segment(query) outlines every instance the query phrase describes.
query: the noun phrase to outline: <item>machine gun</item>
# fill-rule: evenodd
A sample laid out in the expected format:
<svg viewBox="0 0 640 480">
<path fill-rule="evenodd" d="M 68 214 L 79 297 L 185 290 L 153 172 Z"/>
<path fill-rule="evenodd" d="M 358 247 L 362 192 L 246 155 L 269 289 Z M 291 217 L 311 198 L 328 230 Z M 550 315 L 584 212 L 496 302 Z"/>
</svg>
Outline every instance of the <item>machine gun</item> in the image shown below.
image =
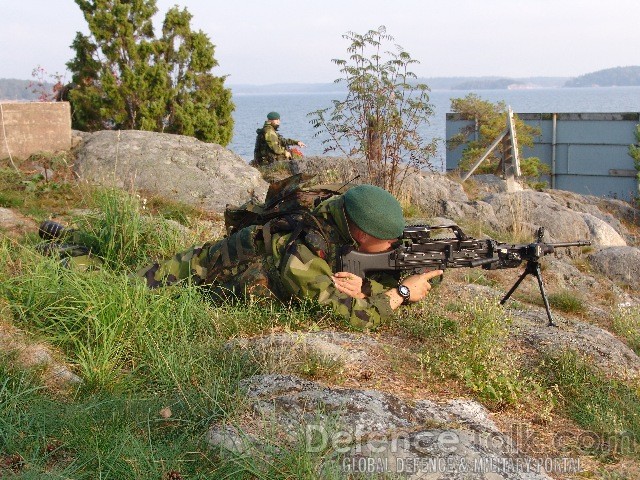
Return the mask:
<svg viewBox="0 0 640 480">
<path fill-rule="evenodd" d="M 518 245 L 502 243 L 492 239 L 477 239 L 467 236 L 458 225 L 440 226 L 413 225 L 405 228 L 399 246 L 388 252 L 371 254 L 351 250 L 341 255 L 341 270 L 352 273 L 364 278 L 367 274 L 384 271 L 402 274 L 422 273 L 435 270 L 444 270 L 448 268 L 479 267 L 489 270 L 519 267 L 525 261 L 525 269 L 509 291 L 500 302 L 501 306 L 506 302 L 527 275 L 533 275 L 537 280 L 549 321 L 548 326 L 555 326 L 546 293 L 539 263 L 543 256 L 553 253 L 556 248 L 591 245 L 590 241 L 581 241 L 557 243 L 543 243 L 544 227 L 539 228 L 534 243 Z M 431 232 L 449 230 L 455 235 L 451 238 L 432 238 Z"/>
</svg>

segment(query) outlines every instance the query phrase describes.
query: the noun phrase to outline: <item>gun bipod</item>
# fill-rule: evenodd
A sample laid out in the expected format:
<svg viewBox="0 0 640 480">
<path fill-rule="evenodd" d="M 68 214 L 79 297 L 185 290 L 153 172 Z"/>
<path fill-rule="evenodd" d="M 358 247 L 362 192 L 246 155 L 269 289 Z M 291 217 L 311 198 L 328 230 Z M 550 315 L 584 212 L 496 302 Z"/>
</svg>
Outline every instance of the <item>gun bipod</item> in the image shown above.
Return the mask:
<svg viewBox="0 0 640 480">
<path fill-rule="evenodd" d="M 539 262 L 538 261 L 528 260 L 525 269 L 513 286 L 500 302 L 501 306 L 505 303 L 527 275 L 533 275 L 537 280 L 549 322 L 547 326 L 557 327 L 553 320 L 548 299 L 544 285 Z"/>
</svg>

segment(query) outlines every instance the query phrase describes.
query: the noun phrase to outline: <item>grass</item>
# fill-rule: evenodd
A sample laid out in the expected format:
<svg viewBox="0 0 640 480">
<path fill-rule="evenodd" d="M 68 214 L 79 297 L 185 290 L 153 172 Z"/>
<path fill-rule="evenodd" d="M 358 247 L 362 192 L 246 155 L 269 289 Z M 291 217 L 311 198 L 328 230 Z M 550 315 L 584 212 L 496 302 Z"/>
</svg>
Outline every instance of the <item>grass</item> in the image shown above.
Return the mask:
<svg viewBox="0 0 640 480">
<path fill-rule="evenodd" d="M 626 308 L 619 308 L 614 311 L 613 320 L 613 330 L 617 335 L 621 336 L 634 351 L 635 353 L 640 355 L 640 308 L 636 307 L 630 307 Z"/>
<path fill-rule="evenodd" d="M 541 366 L 547 386 L 556 388 L 559 392 L 559 404 L 566 414 L 580 426 L 592 433 L 590 441 L 584 443 L 583 447 L 588 447 L 589 453 L 601 457 L 615 458 L 621 455 L 626 455 L 636 459 L 640 458 L 639 442 L 640 438 L 640 398 L 638 389 L 619 381 L 607 378 L 597 372 L 575 353 L 566 352 L 554 358 L 547 357 Z"/>
<path fill-rule="evenodd" d="M 24 478 L 157 478 L 302 479 L 346 477 L 329 460 L 335 459 L 332 449 L 308 452 L 299 431 L 282 443 L 279 425 L 263 427 L 261 447 L 250 445 L 244 454 L 212 451 L 203 439 L 212 423 L 237 424 L 247 412 L 240 386 L 242 379 L 261 373 L 288 373 L 338 383 L 346 365 L 313 354 L 294 356 L 287 350 L 267 360 L 250 352 L 228 347 L 235 339 L 284 331 L 345 327 L 326 311 L 311 304 L 282 305 L 254 298 L 245 303 L 212 304 L 197 287 L 185 283 L 175 288 L 150 290 L 130 275 L 151 258 L 163 257 L 199 240 L 198 235 L 180 226 L 194 226 L 202 212 L 181 205 L 107 189 L 84 189 L 59 181 L 60 188 L 44 192 L 47 182 L 6 168 L 0 170 L 0 201 L 29 215 L 45 217 L 53 211 L 70 219 L 70 227 L 79 227 L 102 265 L 98 270 L 82 272 L 62 267 L 56 259 L 42 257 L 34 247 L 39 240 L 30 235 L 18 243 L 0 237 L 0 315 L 57 350 L 84 382 L 68 393 L 47 391 L 38 371 L 20 371 L 11 358 L 0 358 L 0 475 Z M 582 426 L 609 436 L 628 431 L 635 443 L 638 433 L 638 394 L 633 387 L 598 376 L 573 358 L 546 359 L 540 371 L 532 372 L 509 342 L 506 312 L 493 301 L 438 303 L 437 287 L 428 301 L 407 310 L 389 330 L 422 347 L 410 353 L 425 382 L 438 383 L 442 378 L 457 383 L 464 392 L 494 410 L 525 408 L 529 401 L 545 412 L 554 404 Z M 613 321 L 617 332 L 637 351 L 640 347 L 637 310 L 621 310 Z M 580 312 L 580 303 L 566 291 L 552 301 L 553 309 Z M 495 283 L 480 270 L 470 270 L 465 281 L 495 287 Z M 620 449 L 616 454 L 636 459 L 633 451 Z M 79 206 L 89 213 L 70 215 Z"/>
<path fill-rule="evenodd" d="M 524 402 L 530 395 L 539 396 L 541 389 L 537 382 L 530 375 L 520 370 L 516 355 L 512 354 L 507 344 L 508 324 L 504 310 L 493 301 L 477 300 L 464 305 L 452 304 L 446 306 L 449 320 L 440 319 L 433 324 L 440 326 L 428 331 L 417 331 L 427 341 L 419 354 L 419 360 L 429 374 L 437 378 L 451 378 L 462 382 L 468 390 L 490 408 L 498 410 Z M 416 333 L 414 326 L 410 332 Z M 455 317 L 455 322 L 449 319 Z"/>
<path fill-rule="evenodd" d="M 584 301 L 575 291 L 568 290 L 564 290 L 559 292 L 553 293 L 548 295 L 549 304 L 553 309 L 568 313 L 572 313 L 577 314 L 585 312 L 587 308 Z"/>
<path fill-rule="evenodd" d="M 37 154 L 20 163 L 18 170 L 14 169 L 7 159 L 0 161 L 0 207 L 13 208 L 27 215 L 43 218 L 53 212 L 64 212 L 71 208 L 87 208 L 87 188 L 80 184 L 68 181 L 73 178 L 70 158 L 67 154 L 51 155 Z M 51 178 L 45 178 L 41 171 L 45 168 L 55 168 L 57 173 Z"/>
<path fill-rule="evenodd" d="M 91 199 L 98 211 L 77 219 L 104 265 L 97 271 L 82 272 L 65 268 L 54 258 L 43 257 L 34 250 L 35 238 L 27 238 L 20 244 L 0 238 L 0 297 L 3 301 L 3 318 L 9 317 L 18 326 L 56 347 L 84 381 L 71 397 L 59 398 L 46 391 L 37 375 L 13 370 L 11 359 L 0 359 L 0 440 L 0 475 L 14 472 L 25 478 L 47 475 L 64 478 L 165 478 L 171 471 L 190 478 L 210 478 L 220 465 L 203 440 L 204 433 L 215 420 L 230 420 L 243 407 L 237 384 L 244 378 L 263 371 L 262 366 L 241 352 L 225 347 L 227 340 L 237 336 L 263 333 L 276 327 L 297 329 L 318 322 L 318 312 L 304 306 L 296 308 L 257 301 L 242 305 L 231 303 L 213 306 L 196 286 L 185 285 L 172 289 L 150 290 L 129 275 L 141 264 L 143 256 L 165 255 L 185 239 L 181 232 L 169 230 L 160 218 L 147 219 L 139 198 L 112 190 L 98 190 Z M 311 357 L 299 367 L 310 376 L 324 374 L 335 366 Z M 157 413 L 168 406 L 173 414 L 168 420 Z"/>
</svg>

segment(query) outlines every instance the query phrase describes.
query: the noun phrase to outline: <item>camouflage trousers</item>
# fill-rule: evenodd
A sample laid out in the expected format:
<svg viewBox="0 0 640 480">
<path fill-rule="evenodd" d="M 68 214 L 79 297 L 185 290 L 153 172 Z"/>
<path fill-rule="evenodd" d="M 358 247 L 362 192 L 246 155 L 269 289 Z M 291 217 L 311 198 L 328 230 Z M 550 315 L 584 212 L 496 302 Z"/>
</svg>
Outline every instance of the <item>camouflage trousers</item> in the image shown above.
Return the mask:
<svg viewBox="0 0 640 480">
<path fill-rule="evenodd" d="M 264 245 L 259 237 L 260 227 L 252 226 L 243 229 L 225 239 L 215 242 L 208 242 L 201 246 L 191 248 L 177 254 L 170 258 L 153 264 L 137 272 L 137 276 L 144 278 L 150 289 L 175 284 L 179 282 L 190 282 L 195 285 L 207 285 L 215 297 L 224 298 L 241 297 L 251 295 L 274 297 L 277 290 L 277 267 L 273 258 L 265 254 Z"/>
</svg>

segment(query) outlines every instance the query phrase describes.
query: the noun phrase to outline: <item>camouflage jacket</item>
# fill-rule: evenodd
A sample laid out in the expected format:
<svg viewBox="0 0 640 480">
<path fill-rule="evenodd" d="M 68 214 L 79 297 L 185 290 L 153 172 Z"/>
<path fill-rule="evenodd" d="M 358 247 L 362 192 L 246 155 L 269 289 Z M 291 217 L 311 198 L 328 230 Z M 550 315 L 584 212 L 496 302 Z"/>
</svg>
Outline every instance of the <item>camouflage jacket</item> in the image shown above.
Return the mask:
<svg viewBox="0 0 640 480">
<path fill-rule="evenodd" d="M 278 134 L 276 130 L 272 124 L 266 121 L 263 127 L 256 130 L 257 136 L 254 151 L 254 160 L 255 164 L 259 165 L 272 163 L 276 161 L 281 161 L 286 159 L 286 147 L 296 145 L 299 140 L 287 139 Z"/>
<path fill-rule="evenodd" d="M 393 314 L 388 297 L 384 292 L 396 284 L 396 280 L 390 277 L 364 280 L 363 288 L 366 298 L 356 299 L 337 291 L 330 276 L 337 271 L 339 256 L 342 248 L 356 245 L 349 232 L 344 211 L 344 199 L 340 196 L 334 196 L 320 204 L 309 216 L 309 225 L 313 223 L 313 228 L 305 228 L 296 238 L 290 228 L 281 229 L 283 219 L 275 219 L 263 226 L 249 226 L 220 241 L 189 249 L 169 259 L 146 268 L 139 272 L 151 288 L 171 284 L 187 279 L 196 284 L 207 285 L 214 297 L 267 295 L 288 303 L 292 298 L 308 298 L 330 307 L 358 329 L 374 329 Z"/>
</svg>

